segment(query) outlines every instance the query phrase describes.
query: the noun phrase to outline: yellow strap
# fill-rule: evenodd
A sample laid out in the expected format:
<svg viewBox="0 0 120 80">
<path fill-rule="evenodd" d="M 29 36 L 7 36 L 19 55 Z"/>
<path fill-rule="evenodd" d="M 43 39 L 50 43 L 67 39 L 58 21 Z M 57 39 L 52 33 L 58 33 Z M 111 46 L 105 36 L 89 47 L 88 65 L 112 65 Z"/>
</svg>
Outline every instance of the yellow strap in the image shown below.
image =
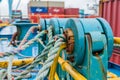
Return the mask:
<svg viewBox="0 0 120 80">
<path fill-rule="evenodd" d="M 57 56 L 55 58 L 50 70 L 49 79 L 50 80 L 54 80 L 54 76 L 55 74 L 58 61 L 59 56 L 62 49 L 63 50 L 66 46 L 66 44 L 62 44 L 64 45 L 61 45 L 57 53 Z M 57 78 L 56 80 L 58 80 Z"/>
</svg>

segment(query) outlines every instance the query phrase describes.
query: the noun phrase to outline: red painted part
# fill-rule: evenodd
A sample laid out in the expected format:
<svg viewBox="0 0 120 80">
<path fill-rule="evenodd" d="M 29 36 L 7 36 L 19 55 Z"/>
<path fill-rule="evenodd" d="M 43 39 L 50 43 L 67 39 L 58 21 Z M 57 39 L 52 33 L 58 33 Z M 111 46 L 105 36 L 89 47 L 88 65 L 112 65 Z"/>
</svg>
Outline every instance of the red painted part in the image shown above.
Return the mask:
<svg viewBox="0 0 120 80">
<path fill-rule="evenodd" d="M 65 11 L 65 15 L 79 15 L 79 8 L 66 8 Z"/>
<path fill-rule="evenodd" d="M 32 23 L 38 23 L 38 17 L 33 15 L 29 16 Z"/>
<path fill-rule="evenodd" d="M 110 1 L 100 3 L 102 6 L 101 12 L 100 13 L 101 17 L 105 18 L 110 24 L 112 28 L 114 35 L 114 36 L 119 37 L 120 37 L 120 0 L 108 0 Z"/>
<path fill-rule="evenodd" d="M 48 18 L 64 18 L 64 14 L 59 14 L 61 15 L 56 14 L 58 15 L 54 14 L 52 15 L 48 15 Z"/>
<path fill-rule="evenodd" d="M 85 18 L 96 18 L 100 17 L 95 15 L 91 15 L 89 16 L 85 16 Z"/>
<path fill-rule="evenodd" d="M 48 14 L 46 13 L 34 13 L 34 16 L 38 16 L 40 18 L 48 18 Z"/>
<path fill-rule="evenodd" d="M 71 15 L 71 16 L 65 16 L 67 17 L 65 18 L 74 17 L 78 18 L 79 16 L 79 8 L 66 8 L 65 11 L 65 15 Z M 77 16 L 72 16 L 73 15 L 75 15 Z"/>
<path fill-rule="evenodd" d="M 35 23 L 39 23 L 39 19 L 42 18 L 48 18 L 48 14 L 42 13 L 31 13 L 33 14 L 29 13 L 29 16 L 28 14 L 30 21 L 31 19 L 31 22 Z"/>
<path fill-rule="evenodd" d="M 65 15 L 65 18 L 79 18 L 81 16 L 77 15 Z"/>
<path fill-rule="evenodd" d="M 110 62 L 114 63 L 118 65 L 120 65 L 120 54 L 114 53 L 113 53 L 110 59 Z"/>
<path fill-rule="evenodd" d="M 48 10 L 49 15 L 54 14 L 64 14 L 64 8 L 58 7 L 49 7 Z"/>
</svg>

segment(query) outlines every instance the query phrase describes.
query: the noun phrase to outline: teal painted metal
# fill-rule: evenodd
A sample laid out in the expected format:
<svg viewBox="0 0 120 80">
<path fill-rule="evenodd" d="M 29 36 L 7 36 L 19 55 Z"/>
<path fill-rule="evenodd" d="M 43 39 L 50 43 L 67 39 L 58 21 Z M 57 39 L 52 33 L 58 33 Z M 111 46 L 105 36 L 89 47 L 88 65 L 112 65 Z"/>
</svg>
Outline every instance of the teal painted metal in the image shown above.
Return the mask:
<svg viewBox="0 0 120 80">
<path fill-rule="evenodd" d="M 84 57 L 85 45 L 84 47 L 85 42 L 84 35 L 85 37 L 84 32 L 84 28 L 83 30 L 82 25 L 79 20 L 80 19 L 70 19 L 66 24 L 65 28 L 69 28 L 73 31 L 74 35 L 75 42 L 74 47 L 75 45 L 74 50 L 74 51 L 72 55 L 67 55 L 70 56 L 74 56 L 75 57 L 75 61 L 71 64 L 77 65 L 75 64 L 81 64 Z M 80 56 L 80 54 L 81 54 L 81 55 Z M 78 58 L 77 59 L 77 57 L 78 57 Z"/>
<path fill-rule="evenodd" d="M 29 29 L 33 26 L 38 26 L 38 24 L 33 24 L 29 22 L 31 21 L 25 20 L 26 21 L 22 20 L 24 21 L 19 20 L 12 23 L 12 24 L 16 26 L 17 28 L 18 35 L 18 39 L 16 40 L 20 41 L 23 40 L 24 37 Z M 26 56 L 36 56 L 38 53 L 39 55 L 39 53 L 41 50 L 42 49 L 38 47 L 40 47 L 40 43 L 39 45 L 38 42 L 36 42 L 33 44 L 28 48 L 26 48 L 26 49 L 21 51 L 20 53 Z M 35 33 L 30 34 L 30 37 L 29 35 L 28 40 L 30 40 L 35 37 L 35 36 L 37 33 L 37 31 L 33 32 Z"/>
<path fill-rule="evenodd" d="M 73 31 L 75 43 L 74 46 L 74 50 L 72 54 L 67 54 L 66 50 L 65 52 L 64 50 L 64 55 L 62 52 L 60 55 L 70 62 L 77 70 L 87 78 L 87 80 L 106 80 L 107 78 L 108 63 L 108 59 L 111 55 L 111 54 L 113 47 L 113 35 L 110 26 L 105 20 L 101 18 L 91 19 L 66 19 L 52 18 L 54 19 L 50 19 L 47 28 L 50 26 L 53 26 L 54 29 L 53 30 L 54 34 L 53 35 L 59 34 L 63 34 L 63 31 L 68 28 L 69 28 Z M 60 80 L 62 79 L 73 80 L 70 75 L 63 71 L 62 70 L 60 66 L 58 64 L 57 71 L 57 72 L 59 76 Z M 72 62 L 67 58 L 71 58 L 70 57 L 74 59 L 74 61 Z M 94 77 L 93 75 L 94 73 Z"/>
<path fill-rule="evenodd" d="M 41 18 L 39 24 L 42 28 L 42 30 L 47 30 L 48 26 L 49 28 L 50 23 L 50 19 L 45 19 Z M 47 44 L 48 40 L 47 42 L 47 36 L 43 36 L 45 37 L 43 38 L 46 44 Z"/>
<path fill-rule="evenodd" d="M 113 38 L 113 34 L 111 28 L 108 26 L 110 26 L 108 22 L 102 18 L 98 18 L 97 20 L 99 21 L 102 26 L 103 29 L 106 37 L 107 39 L 108 53 L 108 58 L 110 58 L 112 54 L 113 45 L 110 45 L 114 43 Z"/>
<path fill-rule="evenodd" d="M 68 57 L 71 56 L 74 58 L 74 61 L 70 63 L 77 69 L 77 70 L 87 78 L 87 80 L 107 80 L 108 61 L 108 57 L 112 55 L 111 54 L 110 50 L 111 52 L 113 48 L 113 37 L 112 32 L 109 25 L 108 24 L 104 19 L 99 18 L 97 19 L 69 19 L 67 22 L 65 27 L 66 29 L 69 28 L 73 31 L 75 43 L 74 46 L 74 50 L 72 54 L 68 54 L 64 56 Z M 59 72 L 57 72 L 62 74 L 62 71 Z M 65 59 L 69 60 L 68 58 Z M 110 53 L 108 53 L 109 51 Z M 71 78 L 70 80 L 72 80 Z"/>
<path fill-rule="evenodd" d="M 91 19 L 64 19 L 54 18 L 52 19 L 40 19 L 40 22 L 41 30 L 47 30 L 51 25 L 54 29 L 53 30 L 54 34 L 53 35 L 63 34 L 63 30 L 64 31 L 69 28 L 70 29 L 71 29 L 74 35 L 74 39 L 75 43 L 74 46 L 74 50 L 72 54 L 67 54 L 67 53 L 64 49 L 64 51 L 60 53 L 60 56 L 67 60 L 76 70 L 87 78 L 87 80 L 107 80 L 108 61 L 108 59 L 111 55 L 111 54 L 113 47 L 113 35 L 111 29 L 109 25 L 105 20 L 101 18 Z M 38 24 L 33 24 L 28 21 L 15 21 L 13 24 L 17 26 L 17 29 L 19 32 L 18 40 L 21 41 L 24 37 L 28 30 L 33 26 L 38 26 Z M 42 51 L 41 45 L 36 42 L 36 43 L 33 44 L 28 48 L 21 52 L 23 54 L 26 56 L 33 56 L 33 52 L 36 53 L 35 51 L 37 51 L 37 53 Z M 57 68 L 57 72 L 59 76 L 60 80 L 73 80 L 73 78 L 67 73 L 63 71 L 60 65 L 58 65 Z M 28 40 L 32 39 L 38 33 L 34 32 L 36 33 L 31 34 Z M 73 62 L 69 61 L 71 60 L 67 58 L 72 56 Z M 47 44 L 47 38 L 42 38 Z M 33 80 L 33 77 L 30 79 Z M 47 37 L 46 35 L 45 37 Z M 34 76 L 36 76 L 35 74 Z"/>
<path fill-rule="evenodd" d="M 47 30 L 48 27 L 50 23 L 50 19 L 45 19 L 41 18 L 39 24 L 42 28 L 42 30 Z"/>
<path fill-rule="evenodd" d="M 30 28 L 30 27 L 34 26 L 38 26 L 38 24 L 34 24 L 29 22 L 28 20 L 23 21 L 19 20 L 16 21 L 12 23 L 12 24 L 16 26 L 20 36 L 19 36 L 18 40 L 22 40 L 27 32 Z M 29 40 L 35 36 L 32 36 L 36 34 L 36 33 L 32 35 L 28 38 Z"/>
<path fill-rule="evenodd" d="M 13 0 L 8 0 L 8 4 L 9 8 L 8 6 L 9 10 L 9 16 L 11 20 L 12 17 L 12 6 Z"/>
<path fill-rule="evenodd" d="M 66 21 L 67 23 L 68 18 L 63 18 L 65 19 L 59 18 L 52 18 L 50 21 L 50 25 L 53 26 L 54 31 L 53 29 L 54 36 L 55 34 L 59 34 L 63 33 L 63 31 L 65 27 Z"/>
</svg>

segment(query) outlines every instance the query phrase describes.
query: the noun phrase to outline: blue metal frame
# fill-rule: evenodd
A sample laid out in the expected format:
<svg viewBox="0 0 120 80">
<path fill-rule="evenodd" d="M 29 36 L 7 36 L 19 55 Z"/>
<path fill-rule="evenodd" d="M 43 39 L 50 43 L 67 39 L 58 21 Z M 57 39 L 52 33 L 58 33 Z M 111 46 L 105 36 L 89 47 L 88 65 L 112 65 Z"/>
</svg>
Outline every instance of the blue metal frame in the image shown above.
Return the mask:
<svg viewBox="0 0 120 80">
<path fill-rule="evenodd" d="M 29 29 L 34 26 L 38 26 L 38 24 L 29 23 L 31 22 L 29 20 L 25 20 L 21 21 L 22 20 L 18 21 L 20 20 L 13 22 L 12 24 L 16 26 L 17 28 L 18 33 L 19 33 L 18 37 L 18 41 L 21 41 L 24 37 Z M 38 42 L 36 42 L 31 45 L 29 46 L 31 47 L 26 48 L 26 49 L 21 51 L 21 55 L 22 54 L 26 56 L 34 56 L 40 53 L 41 50 L 40 45 Z M 30 35 L 28 38 L 28 40 L 32 40 L 30 39 L 34 38 L 34 36 L 38 33 L 36 32 L 31 34 Z M 20 56 L 19 58 L 21 58 Z"/>
</svg>

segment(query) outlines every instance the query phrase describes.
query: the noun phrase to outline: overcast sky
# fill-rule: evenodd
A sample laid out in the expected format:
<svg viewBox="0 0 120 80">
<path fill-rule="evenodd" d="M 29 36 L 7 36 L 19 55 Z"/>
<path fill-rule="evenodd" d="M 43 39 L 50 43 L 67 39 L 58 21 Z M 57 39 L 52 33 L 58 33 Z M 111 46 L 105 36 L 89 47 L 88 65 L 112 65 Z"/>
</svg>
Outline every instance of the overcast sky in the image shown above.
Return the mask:
<svg viewBox="0 0 120 80">
<path fill-rule="evenodd" d="M 98 1 L 100 0 L 41 0 L 42 1 L 64 1 L 65 3 L 65 7 L 71 7 L 75 8 L 73 7 L 83 9 L 85 10 L 85 13 L 93 13 L 93 11 L 87 9 L 87 4 L 91 5 L 95 3 L 95 1 L 99 2 Z M 2 2 L 0 4 L 0 15 L 8 15 L 8 0 L 2 0 Z M 23 15 L 27 15 L 27 5 L 30 0 L 21 0 L 21 2 L 18 8 L 18 9 L 22 10 L 23 14 Z M 16 9 L 17 4 L 19 0 L 13 0 L 13 7 L 12 5 L 13 9 Z"/>
</svg>

